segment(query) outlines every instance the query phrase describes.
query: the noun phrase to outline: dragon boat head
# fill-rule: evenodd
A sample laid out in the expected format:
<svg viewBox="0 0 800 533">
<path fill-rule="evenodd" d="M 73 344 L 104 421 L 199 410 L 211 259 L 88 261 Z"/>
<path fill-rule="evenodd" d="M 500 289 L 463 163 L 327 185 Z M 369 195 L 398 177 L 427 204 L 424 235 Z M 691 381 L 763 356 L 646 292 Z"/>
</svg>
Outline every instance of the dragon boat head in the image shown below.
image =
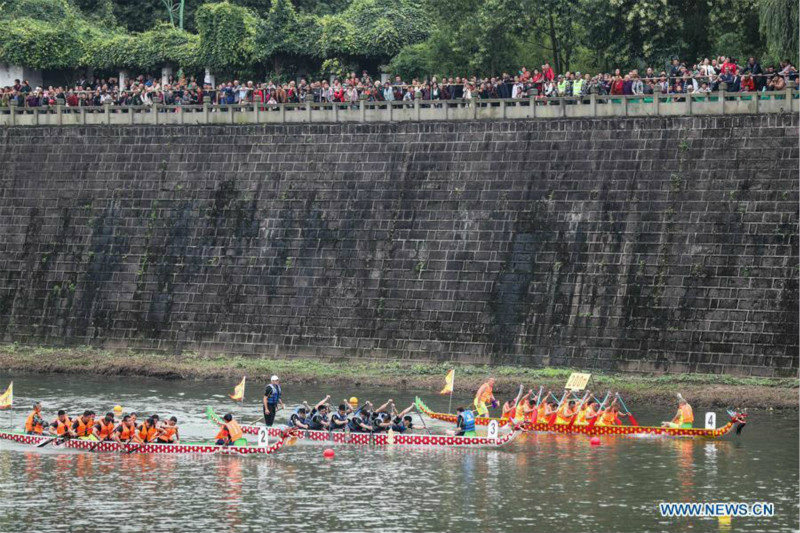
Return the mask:
<svg viewBox="0 0 800 533">
<path fill-rule="evenodd" d="M 728 409 L 727 412 L 730 417 L 732 423 L 736 424 L 736 433 L 737 435 L 741 434 L 742 430 L 746 426 L 748 413 L 746 408 L 740 410 L 736 410 Z"/>
</svg>

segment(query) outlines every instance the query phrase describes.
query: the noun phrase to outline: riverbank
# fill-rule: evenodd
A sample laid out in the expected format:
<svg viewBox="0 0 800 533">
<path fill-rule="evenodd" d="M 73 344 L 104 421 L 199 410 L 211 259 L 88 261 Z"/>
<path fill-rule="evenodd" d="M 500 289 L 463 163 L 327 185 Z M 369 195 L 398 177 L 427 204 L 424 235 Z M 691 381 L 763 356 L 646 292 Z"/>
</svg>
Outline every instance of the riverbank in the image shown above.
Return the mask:
<svg viewBox="0 0 800 533">
<path fill-rule="evenodd" d="M 360 360 L 263 359 L 230 355 L 200 355 L 192 352 L 179 355 L 122 350 L 107 350 L 88 347 L 54 348 L 6 344 L 0 346 L 0 368 L 7 372 L 30 372 L 141 376 L 165 379 L 198 379 L 239 378 L 245 374 L 249 381 L 266 382 L 273 373 L 279 375 L 285 384 L 332 384 L 352 386 L 386 387 L 392 390 L 408 388 L 430 389 L 434 395 L 444 384 L 444 375 L 453 365 L 448 363 Z M 678 391 L 699 407 L 747 407 L 753 409 L 798 409 L 798 380 L 694 374 L 646 375 L 634 374 L 613 374 L 593 373 L 593 390 L 618 390 L 633 403 L 661 404 L 673 402 Z M 499 398 L 513 394 L 523 382 L 528 388 L 542 385 L 547 388 L 561 389 L 570 373 L 577 369 L 504 366 L 494 367 L 456 364 L 456 390 L 474 391 L 489 375 L 496 378 L 495 390 Z"/>
</svg>

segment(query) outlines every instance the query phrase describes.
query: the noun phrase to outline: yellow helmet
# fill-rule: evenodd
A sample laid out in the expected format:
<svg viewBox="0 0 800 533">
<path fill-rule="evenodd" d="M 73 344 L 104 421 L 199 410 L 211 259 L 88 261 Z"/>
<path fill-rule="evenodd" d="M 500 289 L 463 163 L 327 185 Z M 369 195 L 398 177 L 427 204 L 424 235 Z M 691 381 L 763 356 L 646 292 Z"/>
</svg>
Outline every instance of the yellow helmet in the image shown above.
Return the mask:
<svg viewBox="0 0 800 533">
<path fill-rule="evenodd" d="M 121 405 L 116 405 L 113 409 L 114 413 L 118 415 L 122 413 L 123 409 Z"/>
<path fill-rule="evenodd" d="M 350 402 L 351 406 L 357 406 L 358 404 L 358 398 L 354 396 L 349 399 L 349 404 Z"/>
</svg>

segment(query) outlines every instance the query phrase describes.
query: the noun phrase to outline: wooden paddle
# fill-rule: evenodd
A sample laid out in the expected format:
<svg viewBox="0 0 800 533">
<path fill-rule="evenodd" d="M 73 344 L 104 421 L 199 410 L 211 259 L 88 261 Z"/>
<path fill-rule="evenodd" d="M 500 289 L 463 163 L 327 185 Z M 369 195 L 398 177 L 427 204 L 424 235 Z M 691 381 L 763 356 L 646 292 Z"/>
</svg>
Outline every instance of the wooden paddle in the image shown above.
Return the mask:
<svg viewBox="0 0 800 533">
<path fill-rule="evenodd" d="M 41 448 L 46 446 L 56 440 L 62 437 L 58 436 L 57 436 L 48 439 L 40 443 L 35 447 L 40 448 Z"/>
</svg>

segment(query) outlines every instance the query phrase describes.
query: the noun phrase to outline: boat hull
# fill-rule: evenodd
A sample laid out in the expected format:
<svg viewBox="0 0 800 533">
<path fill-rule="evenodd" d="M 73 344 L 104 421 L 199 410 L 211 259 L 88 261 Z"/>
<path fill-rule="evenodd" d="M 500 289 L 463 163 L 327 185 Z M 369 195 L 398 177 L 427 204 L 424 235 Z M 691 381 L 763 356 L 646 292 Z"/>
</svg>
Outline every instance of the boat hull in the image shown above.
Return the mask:
<svg viewBox="0 0 800 533">
<path fill-rule="evenodd" d="M 197 443 L 188 443 L 168 444 L 164 443 L 130 444 L 123 444 L 112 441 L 105 441 L 101 442 L 88 440 L 71 439 L 66 441 L 55 441 L 47 445 L 60 449 L 69 449 L 109 453 L 169 454 L 235 455 L 243 456 L 254 455 L 265 455 L 273 453 L 279 450 L 285 442 L 284 438 L 269 446 L 218 446 L 213 444 Z M 0 430 L 0 440 L 6 440 L 34 447 L 53 437 L 45 435 L 41 436 L 31 435 L 13 431 Z"/>
<path fill-rule="evenodd" d="M 714 430 L 697 428 L 668 428 L 652 426 L 597 426 L 556 424 L 540 423 L 531 425 L 527 423 L 523 429 L 527 432 L 543 432 L 567 434 L 581 434 L 589 436 L 603 436 L 608 435 L 666 437 L 685 438 L 719 438 L 726 434 L 733 428 L 734 422 L 730 421 L 725 425 Z M 434 412 L 424 404 L 420 398 L 416 398 L 416 405 L 422 413 L 431 418 L 456 424 L 458 415 Z M 492 420 L 497 421 L 500 426 L 505 426 L 509 424 L 509 419 L 481 417 L 475 419 L 476 425 L 488 425 Z"/>
<path fill-rule="evenodd" d="M 517 431 L 501 435 L 494 439 L 483 436 L 473 437 L 460 437 L 444 435 L 371 433 L 362 433 L 338 431 L 326 431 L 304 430 L 298 429 L 295 435 L 298 440 L 319 443 L 347 445 L 378 446 L 425 446 L 455 448 L 464 448 L 479 447 L 492 448 L 507 445 L 521 433 Z M 286 431 L 280 427 L 270 427 L 250 425 L 241 425 L 242 431 L 247 434 L 257 435 L 264 428 L 270 438 L 277 436 Z M 220 419 L 209 406 L 206 412 L 209 420 L 216 424 L 220 424 Z"/>
</svg>

